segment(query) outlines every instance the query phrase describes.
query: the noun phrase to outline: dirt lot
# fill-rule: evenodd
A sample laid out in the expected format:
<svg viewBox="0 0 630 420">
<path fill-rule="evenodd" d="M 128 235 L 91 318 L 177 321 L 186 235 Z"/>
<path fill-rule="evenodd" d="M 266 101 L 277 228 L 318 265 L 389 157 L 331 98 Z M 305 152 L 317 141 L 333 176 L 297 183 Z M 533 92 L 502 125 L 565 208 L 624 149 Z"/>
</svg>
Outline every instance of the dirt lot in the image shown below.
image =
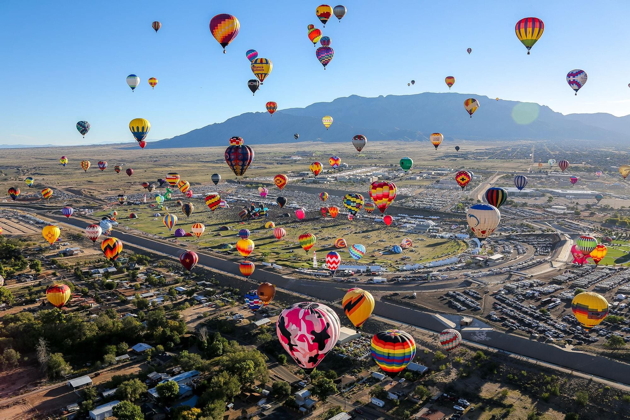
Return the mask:
<svg viewBox="0 0 630 420">
<path fill-rule="evenodd" d="M 0 218 L 0 226 L 3 230 L 3 234 L 16 236 L 19 235 L 29 235 L 39 233 L 39 229 L 37 227 L 25 224 L 24 222 L 20 222 L 16 220 L 12 219 L 4 218 Z"/>
</svg>

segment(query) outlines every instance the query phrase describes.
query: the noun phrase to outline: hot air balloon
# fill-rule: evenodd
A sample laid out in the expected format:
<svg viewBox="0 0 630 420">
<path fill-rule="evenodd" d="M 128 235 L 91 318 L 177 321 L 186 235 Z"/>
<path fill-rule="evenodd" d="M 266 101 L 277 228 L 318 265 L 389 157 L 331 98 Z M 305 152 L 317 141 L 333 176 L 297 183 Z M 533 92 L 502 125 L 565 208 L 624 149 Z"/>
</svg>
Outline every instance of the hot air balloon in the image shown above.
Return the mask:
<svg viewBox="0 0 630 420">
<path fill-rule="evenodd" d="M 154 90 L 154 88 L 158 83 L 158 79 L 154 77 L 152 77 L 148 79 L 149 86 L 150 85 Z"/>
<path fill-rule="evenodd" d="M 333 12 L 336 18 L 337 17 L 340 23 L 341 20 L 345 15 L 347 11 L 346 7 L 342 5 L 338 5 L 333 8 Z"/>
<path fill-rule="evenodd" d="M 551 169 L 556 163 L 557 163 L 555 159 L 550 159 L 549 158 L 548 163 Z"/>
<path fill-rule="evenodd" d="M 32 177 L 28 177 L 24 179 L 25 184 L 29 187 L 32 187 L 34 183 L 34 178 Z"/>
<path fill-rule="evenodd" d="M 630 173 L 630 165 L 621 165 L 618 170 L 623 179 L 625 180 Z"/>
<path fill-rule="evenodd" d="M 266 222 L 264 226 L 265 226 L 266 230 L 267 229 L 275 228 L 275 223 L 271 221 L 267 221 L 269 222 Z"/>
<path fill-rule="evenodd" d="M 598 243 L 594 237 L 586 235 L 583 235 L 578 238 L 577 243 L 577 248 L 587 257 L 596 247 Z"/>
<path fill-rule="evenodd" d="M 46 225 L 42 230 L 42 235 L 47 242 L 51 245 L 55 243 L 60 236 L 61 233 L 60 228 L 54 225 Z"/>
<path fill-rule="evenodd" d="M 468 55 L 469 54 L 471 54 L 472 50 L 472 48 L 467 48 Z"/>
<path fill-rule="evenodd" d="M 597 194 L 596 193 L 595 198 L 598 204 L 604 197 L 602 194 Z"/>
<path fill-rule="evenodd" d="M 413 244 L 412 240 L 408 238 L 404 238 L 401 242 L 401 248 L 406 249 L 410 248 L 414 245 Z"/>
<path fill-rule="evenodd" d="M 472 116 L 480 106 L 479 101 L 473 98 L 469 98 L 464 101 L 464 105 L 465 109 L 469 114 L 471 119 L 473 117 Z"/>
<path fill-rule="evenodd" d="M 393 223 L 394 219 L 391 215 L 385 215 L 382 220 L 385 225 L 389 226 Z"/>
<path fill-rule="evenodd" d="M 102 231 L 106 234 L 111 231 L 113 225 L 112 224 L 109 219 L 105 219 L 100 221 L 99 225 L 102 229 Z"/>
<path fill-rule="evenodd" d="M 205 199 L 205 203 L 211 211 L 215 211 L 219 206 L 221 199 L 220 195 L 215 193 L 210 193 L 212 194 L 207 195 Z"/>
<path fill-rule="evenodd" d="M 455 146 L 455 150 L 458 151 L 460 150 L 460 147 L 459 146 Z"/>
<path fill-rule="evenodd" d="M 101 244 L 101 248 L 106 258 L 112 261 L 116 260 L 123 251 L 123 242 L 116 238 L 111 237 L 103 240 Z"/>
<path fill-rule="evenodd" d="M 91 224 L 86 227 L 84 232 L 85 232 L 86 237 L 94 242 L 100 237 L 103 231 L 101 227 L 100 226 L 95 224 Z"/>
<path fill-rule="evenodd" d="M 449 88 L 449 89 L 454 85 L 455 81 L 455 77 L 451 76 L 447 76 L 445 79 L 445 82 Z"/>
<path fill-rule="evenodd" d="M 253 262 L 247 261 L 242 261 L 239 265 L 239 269 L 242 275 L 248 278 L 254 273 L 255 269 L 255 265 Z"/>
<path fill-rule="evenodd" d="M 251 232 L 247 229 L 244 228 L 239 230 L 238 235 L 241 239 L 247 239 L 251 236 Z"/>
<path fill-rule="evenodd" d="M 20 194 L 20 189 L 15 187 L 12 187 L 8 189 L 8 194 L 11 198 L 14 202 Z"/>
<path fill-rule="evenodd" d="M 102 171 L 104 171 L 107 167 L 108 165 L 106 161 L 99 161 L 98 164 L 99 169 Z"/>
<path fill-rule="evenodd" d="M 393 377 L 405 369 L 415 356 L 416 350 L 416 345 L 412 336 L 405 331 L 397 330 L 389 330 L 379 333 L 373 336 L 371 342 L 371 354 L 376 363 L 388 376 Z"/>
<path fill-rule="evenodd" d="M 333 121 L 333 118 L 330 116 L 325 116 L 322 118 L 322 122 L 323 124 L 326 128 L 328 131 L 328 128 L 332 125 Z"/>
<path fill-rule="evenodd" d="M 576 96 L 578 92 L 583 86 L 587 81 L 587 75 L 585 71 L 578 69 L 569 71 L 566 77 L 567 82 L 571 88 L 575 91 Z"/>
<path fill-rule="evenodd" d="M 575 176 L 571 176 L 570 179 L 570 183 L 574 185 L 579 181 L 579 178 Z"/>
<path fill-rule="evenodd" d="M 221 177 L 220 175 L 215 173 L 211 177 L 211 181 L 215 184 L 213 185 L 218 185 L 221 179 Z"/>
<path fill-rule="evenodd" d="M 78 123 L 77 121 L 76 127 L 77 129 L 84 138 L 89 131 L 91 126 L 90 125 L 87 121 L 79 121 Z"/>
<path fill-rule="evenodd" d="M 203 234 L 205 230 L 205 226 L 203 224 L 199 223 L 194 223 L 191 227 L 191 233 L 198 238 Z"/>
<path fill-rule="evenodd" d="M 366 248 L 364 245 L 360 244 L 353 244 L 349 249 L 349 253 L 352 258 L 356 260 L 360 260 L 365 254 L 366 252 Z"/>
<path fill-rule="evenodd" d="M 191 215 L 194 210 L 194 205 L 191 203 L 184 203 L 182 207 L 182 212 L 188 217 Z"/>
<path fill-rule="evenodd" d="M 598 265 L 601 260 L 606 256 L 607 252 L 607 248 L 604 244 L 599 244 L 590 252 L 589 256 L 592 258 L 596 265 Z"/>
<path fill-rule="evenodd" d="M 251 311 L 255 313 L 258 310 L 262 307 L 262 302 L 259 298 L 256 290 L 250 290 L 250 291 L 246 293 L 244 297 L 245 301 L 246 304 Z"/>
<path fill-rule="evenodd" d="M 276 201 L 280 208 L 283 208 L 286 203 L 287 203 L 287 199 L 284 197 L 278 197 L 276 200 Z"/>
<path fill-rule="evenodd" d="M 223 47 L 223 52 L 225 55 L 226 51 L 225 48 L 235 39 L 239 32 L 240 24 L 237 18 L 228 14 L 219 14 L 212 18 L 209 24 L 210 31 L 219 44 Z"/>
<path fill-rule="evenodd" d="M 322 171 L 323 169 L 323 165 L 319 162 L 312 162 L 310 166 L 310 170 L 314 175 L 315 176 L 319 175 Z"/>
<path fill-rule="evenodd" d="M 53 190 L 50 188 L 45 188 L 41 191 L 42 197 L 42 198 L 47 199 L 49 199 L 53 194 Z"/>
<path fill-rule="evenodd" d="M 361 152 L 367 143 L 367 139 L 364 135 L 358 134 L 360 135 L 355 135 L 352 140 L 353 145 L 357 151 Z"/>
<path fill-rule="evenodd" d="M 326 268 L 332 271 L 336 271 L 341 263 L 341 259 L 340 254 L 334 251 L 330 251 L 326 256 L 325 263 Z"/>
<path fill-rule="evenodd" d="M 127 198 L 126 195 L 122 194 L 121 194 L 119 195 L 118 196 L 118 200 L 121 205 L 122 205 L 126 202 Z"/>
<path fill-rule="evenodd" d="M 516 36 L 523 44 L 527 49 L 527 54 L 529 55 L 531 49 L 534 45 L 541 37 L 544 31 L 544 24 L 542 20 L 534 17 L 530 17 L 519 20 L 515 27 Z"/>
<path fill-rule="evenodd" d="M 250 79 L 248 82 L 248 87 L 252 92 L 254 97 L 256 91 L 259 89 L 260 85 L 260 81 L 259 81 L 255 79 Z"/>
<path fill-rule="evenodd" d="M 273 232 L 274 237 L 278 240 L 279 240 L 286 236 L 286 230 L 283 228 L 275 228 Z"/>
<path fill-rule="evenodd" d="M 558 165 L 562 172 L 563 172 L 569 167 L 570 163 L 566 160 L 562 160 L 558 162 Z"/>
<path fill-rule="evenodd" d="M 156 33 L 158 32 L 162 25 L 161 22 L 158 21 L 154 21 L 152 24 L 152 28 L 154 29 Z"/>
<path fill-rule="evenodd" d="M 276 287 L 272 284 L 267 282 L 262 282 L 259 286 L 257 290 L 257 294 L 261 302 L 266 306 L 274 299 L 276 291 Z"/>
<path fill-rule="evenodd" d="M 65 167 L 68 163 L 68 158 L 66 156 L 62 156 L 59 160 L 60 164 Z"/>
<path fill-rule="evenodd" d="M 133 74 L 129 74 L 131 75 L 127 76 L 126 81 L 129 87 L 131 88 L 132 92 L 136 90 L 135 89 L 140 83 L 140 79 L 137 75 Z"/>
<path fill-rule="evenodd" d="M 321 5 L 316 8 L 316 15 L 322 23 L 324 27 L 327 22 L 333 14 L 333 9 L 331 6 L 327 5 Z"/>
<path fill-rule="evenodd" d="M 225 160 L 236 176 L 243 176 L 254 159 L 254 150 L 249 146 L 240 144 L 242 145 L 230 145 L 225 152 Z"/>
<path fill-rule="evenodd" d="M 251 50 L 246 51 L 246 56 L 250 63 L 258 57 L 258 53 L 256 50 L 250 49 Z"/>
<path fill-rule="evenodd" d="M 340 168 L 339 167 L 341 163 L 341 158 L 340 158 L 336 156 L 331 156 L 329 159 L 329 165 L 334 169 Z"/>
<path fill-rule="evenodd" d="M 495 207 L 499 208 L 506 202 L 508 195 L 507 191 L 502 188 L 492 187 L 485 191 L 485 196 L 487 203 Z"/>
<path fill-rule="evenodd" d="M 528 182 L 528 178 L 522 175 L 516 175 L 514 179 L 514 184 L 519 191 L 522 191 L 526 186 Z"/>
<path fill-rule="evenodd" d="M 180 179 L 180 175 L 177 173 L 168 173 L 166 179 L 167 182 L 172 186 L 176 186 Z"/>
<path fill-rule="evenodd" d="M 345 239 L 341 238 L 337 238 L 339 239 L 336 239 L 334 244 L 335 248 L 339 249 L 348 247 L 346 242 Z"/>
<path fill-rule="evenodd" d="M 46 297 L 49 302 L 54 306 L 58 308 L 62 307 L 67 303 L 71 296 L 71 291 L 70 287 L 65 284 L 55 284 L 48 287 L 46 291 Z"/>
<path fill-rule="evenodd" d="M 444 136 L 440 133 L 434 133 L 430 135 L 430 140 L 433 145 L 434 145 L 436 151 L 438 149 L 439 145 L 443 142 Z"/>
<path fill-rule="evenodd" d="M 299 134 L 295 133 L 294 135 L 294 139 L 296 140 L 299 139 L 300 135 L 299 137 Z"/>
<path fill-rule="evenodd" d="M 335 206 L 331 206 L 327 208 L 327 211 L 331 218 L 336 218 L 339 213 L 339 208 Z"/>
<path fill-rule="evenodd" d="M 263 187 L 259 187 L 258 190 L 260 197 L 265 198 L 267 197 L 268 193 L 269 192 L 267 188 Z"/>
<path fill-rule="evenodd" d="M 583 328 L 589 330 L 593 327 L 599 325 L 607 316 L 609 312 L 609 307 L 608 303 L 604 297 L 594 292 L 584 292 L 575 296 L 571 304 L 573 313 L 576 318 Z"/>
<path fill-rule="evenodd" d="M 316 241 L 316 236 L 311 233 L 307 233 L 299 236 L 298 240 L 300 245 L 304 250 L 306 253 L 315 245 Z"/>
<path fill-rule="evenodd" d="M 177 186 L 180 191 L 180 192 L 185 193 L 190 190 L 190 184 L 188 181 L 181 179 L 180 179 L 177 184 Z"/>
<path fill-rule="evenodd" d="M 467 171 L 463 170 L 458 172 L 457 172 L 455 176 L 455 179 L 457 183 L 461 188 L 463 191 L 472 179 L 472 178 L 471 174 Z"/>
<path fill-rule="evenodd" d="M 314 46 L 320 41 L 322 37 L 322 33 L 321 30 L 314 28 L 314 25 L 308 25 L 308 37 L 314 45 Z"/>
<path fill-rule="evenodd" d="M 349 210 L 350 214 L 355 215 L 360 211 L 364 204 L 364 197 L 360 194 L 353 193 L 349 193 L 344 196 L 343 201 L 343 205 Z"/>
<path fill-rule="evenodd" d="M 91 165 L 90 161 L 82 161 L 80 164 L 82 169 L 86 172 L 87 172 Z"/>
<path fill-rule="evenodd" d="M 63 215 L 67 217 L 68 218 L 72 216 L 74 212 L 74 210 L 73 208 L 69 206 L 65 206 L 61 211 Z"/>
<path fill-rule="evenodd" d="M 253 73 L 260 82 L 261 86 L 265 80 L 272 71 L 273 65 L 271 61 L 265 58 L 257 58 L 251 62 L 251 69 Z"/>
<path fill-rule="evenodd" d="M 319 195 L 320 200 L 324 202 L 328 200 L 329 196 L 330 195 L 326 192 L 321 192 Z"/>
<path fill-rule="evenodd" d="M 381 213 L 385 213 L 386 210 L 396 197 L 397 193 L 397 189 L 396 185 L 392 182 L 384 181 L 377 181 L 372 183 L 369 192 L 370 197 L 373 201 Z"/>
<path fill-rule="evenodd" d="M 306 211 L 304 208 L 300 208 L 295 210 L 295 214 L 297 219 L 300 220 L 304 220 L 306 216 Z"/>
<path fill-rule="evenodd" d="M 274 177 L 274 183 L 281 191 L 286 186 L 289 180 L 287 176 L 283 174 L 279 174 Z"/>
<path fill-rule="evenodd" d="M 180 262 L 185 269 L 189 271 L 192 271 L 197 264 L 199 259 L 198 255 L 193 251 L 187 250 L 180 254 L 179 258 Z"/>
<path fill-rule="evenodd" d="M 139 142 L 145 140 L 147 136 L 151 129 L 151 125 L 149 121 L 143 118 L 136 118 L 131 120 L 129 124 L 129 128 L 131 132 L 135 139 Z"/>
<path fill-rule="evenodd" d="M 173 214 L 168 214 L 163 217 L 163 224 L 167 227 L 169 231 L 171 231 L 173 227 L 177 224 L 178 220 L 177 216 Z"/>
<path fill-rule="evenodd" d="M 276 102 L 267 102 L 266 104 L 266 108 L 269 114 L 273 115 L 276 112 L 277 108 L 278 107 Z"/>
<path fill-rule="evenodd" d="M 340 332 L 340 322 L 338 317 L 332 309 L 322 303 L 304 302 L 299 302 L 281 312 L 276 325 L 276 330 L 279 341 L 285 350 L 294 360 L 298 366 L 308 373 L 318 366 L 319 364 L 334 347 L 338 340 Z"/>
<path fill-rule="evenodd" d="M 454 329 L 446 329 L 439 333 L 439 339 L 440 345 L 442 349 L 448 352 L 454 350 L 461 345 L 462 339 L 460 332 Z"/>
<path fill-rule="evenodd" d="M 500 212 L 496 207 L 486 204 L 474 204 L 468 209 L 466 218 L 469 226 L 478 239 L 482 240 L 490 236 L 496 229 L 500 221 Z"/>
<path fill-rule="evenodd" d="M 114 171 L 118 174 L 122 171 L 122 167 L 119 165 L 115 165 L 114 167 Z"/>
<path fill-rule="evenodd" d="M 324 68 L 324 70 L 326 70 L 326 66 L 331 62 L 334 56 L 334 51 L 331 47 L 327 46 L 323 46 L 316 49 L 316 56 Z M 323 37 L 322 40 L 324 39 Z"/>
<path fill-rule="evenodd" d="M 405 157 L 400 160 L 400 166 L 405 172 L 409 171 L 412 167 L 413 165 L 413 161 L 412 159 L 408 157 Z"/>
<path fill-rule="evenodd" d="M 240 239 L 236 244 L 236 248 L 240 255 L 244 257 L 248 257 L 254 250 L 255 246 L 254 242 L 250 239 Z"/>
<path fill-rule="evenodd" d="M 356 328 L 361 328 L 362 326 L 372 314 L 375 306 L 375 302 L 373 296 L 369 292 L 359 288 L 353 288 L 348 290 L 342 300 L 342 307 L 347 317 Z"/>
</svg>

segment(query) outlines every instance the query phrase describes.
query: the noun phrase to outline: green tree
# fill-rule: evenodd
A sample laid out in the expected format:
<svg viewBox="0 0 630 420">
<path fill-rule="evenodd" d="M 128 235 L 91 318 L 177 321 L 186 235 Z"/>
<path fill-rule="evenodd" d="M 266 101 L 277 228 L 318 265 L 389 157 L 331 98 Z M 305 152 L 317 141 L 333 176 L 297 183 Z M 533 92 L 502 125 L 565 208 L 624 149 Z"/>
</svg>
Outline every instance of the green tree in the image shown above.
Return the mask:
<svg viewBox="0 0 630 420">
<path fill-rule="evenodd" d="M 4 287 L 0 287 L 0 303 L 6 303 L 10 305 L 14 304 L 15 300 L 15 299 L 11 291 L 11 290 L 8 289 Z"/>
<path fill-rule="evenodd" d="M 446 355 L 440 351 L 436 351 L 434 355 L 434 362 L 439 362 L 445 359 L 446 357 Z"/>
<path fill-rule="evenodd" d="M 172 412 L 172 418 L 175 420 L 195 420 L 199 419 L 202 414 L 202 410 L 197 408 L 191 408 L 187 406 L 182 406 L 184 407 L 179 407 Z"/>
<path fill-rule="evenodd" d="M 319 379 L 313 383 L 313 386 L 311 390 L 312 394 L 316 396 L 320 401 L 326 402 L 328 396 L 332 395 L 338 392 L 337 388 L 332 380 L 324 377 Z"/>
<path fill-rule="evenodd" d="M 344 411 L 343 410 L 341 406 L 333 406 L 324 413 L 323 418 L 325 419 L 329 419 Z"/>
<path fill-rule="evenodd" d="M 72 371 L 71 367 L 65 360 L 62 353 L 55 353 L 50 355 L 46 363 L 46 373 L 49 379 L 57 379 L 62 377 L 66 375 Z"/>
<path fill-rule="evenodd" d="M 149 308 L 150 304 L 148 300 L 144 298 L 139 298 L 141 297 L 137 296 L 133 299 L 133 303 L 136 308 L 140 310 L 145 310 Z"/>
<path fill-rule="evenodd" d="M 119 420 L 143 420 L 144 418 L 140 407 L 128 401 L 122 401 L 113 408 L 113 415 Z"/>
<path fill-rule="evenodd" d="M 211 402 L 203 408 L 203 414 L 208 417 L 214 420 L 218 420 L 223 419 L 224 414 L 226 410 L 226 401 L 218 399 Z"/>
<path fill-rule="evenodd" d="M 421 400 L 423 400 L 431 395 L 430 391 L 424 386 L 423 385 L 419 385 L 414 389 L 414 394 Z"/>
<path fill-rule="evenodd" d="M 98 394 L 98 391 L 96 387 L 90 386 L 86 388 L 85 387 L 82 391 L 84 401 L 85 400 L 95 400 Z"/>
<path fill-rule="evenodd" d="M 580 288 L 576 288 L 574 292 L 574 296 L 576 296 L 581 293 L 585 292 L 585 290 Z"/>
<path fill-rule="evenodd" d="M 198 354 L 194 353 L 190 353 L 184 349 L 177 358 L 178 363 L 185 371 L 196 370 L 205 370 L 206 361 Z"/>
<path fill-rule="evenodd" d="M 256 337 L 256 344 L 260 346 L 270 342 L 273 338 L 271 334 L 269 333 L 261 333 L 263 334 L 258 334 Z"/>
<path fill-rule="evenodd" d="M 161 401 L 165 402 L 169 402 L 175 400 L 179 394 L 179 386 L 177 382 L 173 381 L 168 381 L 157 385 L 156 390 L 159 397 Z"/>
<path fill-rule="evenodd" d="M 203 401 L 208 402 L 208 401 L 217 400 L 232 401 L 234 397 L 241 393 L 241 385 L 236 377 L 226 372 L 221 372 L 209 380 L 208 388 L 202 397 Z"/>
<path fill-rule="evenodd" d="M 116 346 L 116 351 L 118 355 L 123 355 L 127 353 L 129 348 L 129 345 L 123 341 Z"/>
<path fill-rule="evenodd" d="M 5 349 L 0 358 L 2 365 L 3 369 L 6 370 L 11 368 L 15 368 L 19 365 L 19 361 L 21 357 L 20 353 L 15 350 L 11 348 Z"/>
<path fill-rule="evenodd" d="M 42 270 L 42 266 L 40 261 L 38 260 L 34 260 L 29 264 L 29 268 L 39 274 Z"/>
<path fill-rule="evenodd" d="M 624 347 L 626 344 L 625 340 L 621 337 L 619 336 L 613 335 L 607 339 L 606 345 L 610 348 L 617 349 Z"/>
<path fill-rule="evenodd" d="M 280 365 L 286 365 L 288 360 L 286 355 L 285 354 L 282 354 L 278 355 L 277 359 Z"/>
<path fill-rule="evenodd" d="M 583 407 L 587 405 L 589 400 L 589 396 L 588 392 L 584 391 L 577 391 L 575 394 L 575 400 L 577 404 Z"/>
<path fill-rule="evenodd" d="M 116 358 L 115 354 L 106 354 L 103 358 L 103 364 L 107 366 L 108 365 L 114 365 L 116 362 Z"/>
<path fill-rule="evenodd" d="M 139 399 L 143 394 L 147 392 L 147 386 L 143 382 L 136 378 L 129 380 L 124 382 L 119 385 L 116 390 L 116 398 L 120 400 L 135 401 Z"/>
<path fill-rule="evenodd" d="M 242 385 L 247 386 L 253 385 L 256 382 L 265 383 L 269 380 L 266 362 L 266 358 L 262 353 L 257 350 L 238 350 L 222 356 L 213 360 L 212 363 L 223 368 L 222 369 L 237 377 Z"/>
<path fill-rule="evenodd" d="M 272 385 L 272 393 L 274 397 L 281 400 L 286 398 L 290 396 L 291 392 L 291 387 L 289 383 L 282 381 L 275 381 Z"/>
</svg>

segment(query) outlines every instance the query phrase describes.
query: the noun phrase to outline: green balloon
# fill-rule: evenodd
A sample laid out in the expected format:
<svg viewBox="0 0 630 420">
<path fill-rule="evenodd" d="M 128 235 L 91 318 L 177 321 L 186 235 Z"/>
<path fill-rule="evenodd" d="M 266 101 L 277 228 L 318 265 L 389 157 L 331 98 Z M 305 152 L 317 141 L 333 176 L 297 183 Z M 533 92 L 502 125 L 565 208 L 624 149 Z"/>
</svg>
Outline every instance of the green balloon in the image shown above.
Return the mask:
<svg viewBox="0 0 630 420">
<path fill-rule="evenodd" d="M 400 165 L 401 167 L 405 172 L 411 169 L 413 165 L 413 161 L 412 159 L 408 157 L 405 157 L 400 160 Z"/>
</svg>

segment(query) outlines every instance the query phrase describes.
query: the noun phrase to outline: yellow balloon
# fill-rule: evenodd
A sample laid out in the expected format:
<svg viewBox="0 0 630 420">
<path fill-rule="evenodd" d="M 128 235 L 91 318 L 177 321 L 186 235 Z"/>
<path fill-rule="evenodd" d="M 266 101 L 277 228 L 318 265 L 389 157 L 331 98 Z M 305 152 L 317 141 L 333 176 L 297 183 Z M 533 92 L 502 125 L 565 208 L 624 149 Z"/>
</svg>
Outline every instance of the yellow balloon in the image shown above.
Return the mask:
<svg viewBox="0 0 630 420">
<path fill-rule="evenodd" d="M 60 236 L 61 232 L 59 228 L 59 227 L 52 225 L 47 225 L 49 226 L 45 226 L 42 230 L 42 235 L 51 245 L 57 241 L 57 240 Z"/>
<path fill-rule="evenodd" d="M 254 75 L 257 77 L 262 85 L 266 78 L 271 72 L 273 68 L 272 61 L 265 58 L 257 58 L 251 62 L 251 69 Z"/>
<path fill-rule="evenodd" d="M 333 122 L 333 118 L 330 116 L 326 116 L 322 118 L 322 122 L 323 124 L 326 128 L 327 129 L 331 126 Z"/>
<path fill-rule="evenodd" d="M 623 165 L 619 167 L 619 172 L 623 179 L 626 179 L 629 174 L 630 176 L 630 165 Z"/>
<path fill-rule="evenodd" d="M 346 315 L 356 328 L 360 328 L 371 315 L 375 306 L 375 302 L 373 296 L 369 292 L 359 288 L 352 288 L 346 293 L 342 300 L 342 306 Z"/>
<path fill-rule="evenodd" d="M 573 313 L 576 318 L 585 329 L 589 329 L 601 323 L 606 317 L 609 311 L 609 307 L 608 303 L 604 297 L 594 292 L 583 292 L 574 297 L 571 305 Z"/>
<path fill-rule="evenodd" d="M 134 118 L 129 124 L 129 128 L 131 132 L 135 139 L 139 142 L 145 140 L 148 134 L 151 129 L 151 125 L 149 121 L 143 118 Z"/>
</svg>

